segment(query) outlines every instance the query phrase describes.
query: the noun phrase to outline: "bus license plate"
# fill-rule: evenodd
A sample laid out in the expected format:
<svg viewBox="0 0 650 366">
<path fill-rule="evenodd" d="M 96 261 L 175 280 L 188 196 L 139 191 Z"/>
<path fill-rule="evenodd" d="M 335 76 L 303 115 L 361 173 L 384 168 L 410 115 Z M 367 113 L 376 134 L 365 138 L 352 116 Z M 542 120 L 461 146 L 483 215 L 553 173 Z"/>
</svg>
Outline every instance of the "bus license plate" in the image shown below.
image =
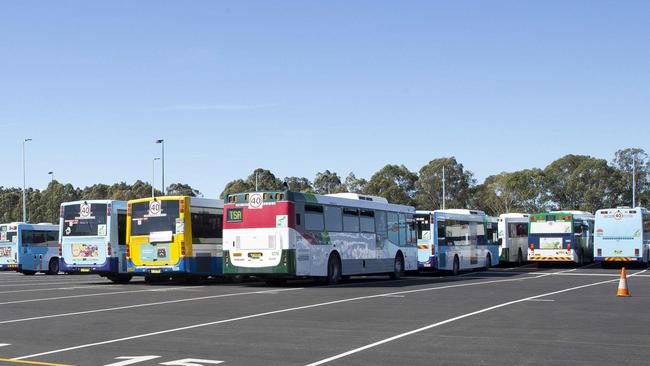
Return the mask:
<svg viewBox="0 0 650 366">
<path fill-rule="evenodd" d="M 161 270 L 159 269 L 152 269 L 151 268 L 150 273 L 161 273 Z"/>
<path fill-rule="evenodd" d="M 260 252 L 253 252 L 248 254 L 248 256 L 251 258 L 256 258 L 254 259 L 260 258 L 262 257 L 262 253 Z"/>
<path fill-rule="evenodd" d="M 80 272 L 85 273 L 90 272 L 90 269 L 88 268 L 82 268 L 81 267 Z"/>
</svg>

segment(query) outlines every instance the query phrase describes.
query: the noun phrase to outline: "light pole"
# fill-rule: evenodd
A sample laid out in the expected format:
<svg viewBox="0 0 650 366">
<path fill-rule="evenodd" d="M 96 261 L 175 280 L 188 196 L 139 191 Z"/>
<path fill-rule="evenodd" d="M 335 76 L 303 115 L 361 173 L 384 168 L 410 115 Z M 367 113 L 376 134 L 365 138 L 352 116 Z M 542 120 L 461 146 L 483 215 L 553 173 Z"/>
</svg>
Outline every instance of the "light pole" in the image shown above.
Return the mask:
<svg viewBox="0 0 650 366">
<path fill-rule="evenodd" d="M 158 139 L 157 141 L 156 139 L 156 144 L 161 144 L 162 170 L 161 176 L 162 184 L 162 190 L 163 197 L 165 194 L 165 164 L 164 143 L 164 139 Z"/>
<path fill-rule="evenodd" d="M 155 157 L 152 161 L 152 182 L 151 187 L 152 191 L 151 196 L 154 197 L 155 197 L 155 187 L 154 189 L 155 183 L 155 162 L 160 159 L 159 157 Z"/>
<path fill-rule="evenodd" d="M 53 219 L 52 223 L 56 222 L 56 216 L 55 197 L 53 190 L 52 192 L 50 192 L 52 196 L 52 206 L 53 214 L 52 212 Z M 51 176 L 51 180 L 50 187 L 48 188 L 54 189 L 53 183 L 54 177 L 54 171 L 49 171 L 48 174 L 49 175 Z"/>
<path fill-rule="evenodd" d="M 23 201 L 23 207 L 22 220 L 23 222 L 27 222 L 27 208 L 26 203 L 27 205 L 26 192 L 26 167 L 25 150 L 25 146 L 27 142 L 32 141 L 32 139 L 30 138 L 25 138 L 23 141 L 22 151 L 23 165 L 23 193 L 22 197 Z"/>
</svg>

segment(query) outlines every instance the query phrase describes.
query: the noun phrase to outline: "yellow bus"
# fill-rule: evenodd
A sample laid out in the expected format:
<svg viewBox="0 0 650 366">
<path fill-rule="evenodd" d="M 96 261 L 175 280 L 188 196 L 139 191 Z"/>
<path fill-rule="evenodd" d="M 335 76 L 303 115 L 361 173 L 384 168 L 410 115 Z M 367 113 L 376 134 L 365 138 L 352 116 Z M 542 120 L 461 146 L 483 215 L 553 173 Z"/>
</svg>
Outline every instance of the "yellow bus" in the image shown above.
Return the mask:
<svg viewBox="0 0 650 366">
<path fill-rule="evenodd" d="M 128 202 L 127 219 L 127 272 L 134 275 L 145 276 L 146 281 L 158 278 L 185 277 L 197 276 L 202 277 L 222 275 L 222 242 L 223 220 L 223 200 L 208 199 L 185 196 L 170 196 L 168 197 L 155 197 L 132 200 Z"/>
</svg>

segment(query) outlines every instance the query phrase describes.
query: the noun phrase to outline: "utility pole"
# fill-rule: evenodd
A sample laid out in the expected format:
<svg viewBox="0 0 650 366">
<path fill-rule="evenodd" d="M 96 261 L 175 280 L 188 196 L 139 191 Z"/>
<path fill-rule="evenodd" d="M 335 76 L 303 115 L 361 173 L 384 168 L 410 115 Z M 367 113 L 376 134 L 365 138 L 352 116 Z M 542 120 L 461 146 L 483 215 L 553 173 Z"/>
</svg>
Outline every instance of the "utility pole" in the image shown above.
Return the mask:
<svg viewBox="0 0 650 366">
<path fill-rule="evenodd" d="M 442 173 L 443 171 L 442 180 L 442 209 L 445 210 L 446 193 L 445 180 L 445 166 L 443 166 Z"/>
<path fill-rule="evenodd" d="M 51 180 L 50 187 L 48 187 L 52 189 L 51 195 L 52 193 L 52 204 L 53 214 L 52 212 L 53 219 L 52 223 L 56 223 L 57 222 L 56 217 L 57 211 L 55 205 L 55 196 L 53 190 L 54 186 L 53 185 L 54 175 L 54 171 L 50 171 L 47 173 L 51 176 Z"/>
<path fill-rule="evenodd" d="M 22 220 L 23 222 L 27 222 L 27 210 L 26 187 L 26 167 L 25 148 L 25 144 L 33 139 L 29 138 L 25 138 L 23 141 L 22 151 L 23 165 L 23 192 L 22 197 L 23 205 Z"/>
<path fill-rule="evenodd" d="M 636 161 L 634 157 L 633 158 L 633 162 L 632 181 L 632 208 L 637 207 L 635 206 L 636 202 L 636 171 L 635 173 L 636 167 Z"/>
<path fill-rule="evenodd" d="M 164 139 L 160 139 L 156 140 L 156 144 L 161 144 L 162 170 L 162 175 L 161 179 L 162 183 L 162 189 L 161 189 L 163 196 L 166 194 L 165 189 L 165 160 Z"/>
<path fill-rule="evenodd" d="M 155 197 L 155 162 L 160 159 L 159 157 L 155 157 L 152 161 L 152 179 L 151 188 L 152 190 L 151 197 Z"/>
<path fill-rule="evenodd" d="M 255 179 L 255 190 L 257 193 L 258 189 L 258 178 L 259 174 L 260 173 L 256 172 Z"/>
</svg>

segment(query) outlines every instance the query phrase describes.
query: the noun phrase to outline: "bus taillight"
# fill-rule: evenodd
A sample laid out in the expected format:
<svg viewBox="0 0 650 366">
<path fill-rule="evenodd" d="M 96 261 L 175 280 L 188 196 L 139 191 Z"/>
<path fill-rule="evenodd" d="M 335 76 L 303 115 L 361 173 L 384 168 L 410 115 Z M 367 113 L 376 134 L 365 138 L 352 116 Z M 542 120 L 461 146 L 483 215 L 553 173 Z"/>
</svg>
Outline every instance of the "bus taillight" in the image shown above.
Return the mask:
<svg viewBox="0 0 650 366">
<path fill-rule="evenodd" d="M 128 243 L 126 246 L 126 258 L 129 258 L 130 256 L 130 246 Z"/>
<path fill-rule="evenodd" d="M 635 256 L 638 257 L 640 256 L 640 252 L 639 248 L 635 248 Z"/>
<path fill-rule="evenodd" d="M 180 214 L 184 214 L 185 202 L 185 200 L 180 200 L 179 208 L 179 212 Z"/>
<path fill-rule="evenodd" d="M 59 257 L 62 257 L 62 244 L 60 241 L 58 244 L 58 249 Z"/>
<path fill-rule="evenodd" d="M 435 254 L 435 244 L 432 244 L 431 247 L 431 256 L 434 256 Z"/>
<path fill-rule="evenodd" d="M 570 251 L 571 251 L 571 243 L 568 243 L 567 246 L 567 250 Z"/>
<path fill-rule="evenodd" d="M 132 204 L 130 203 L 128 203 L 127 210 L 127 215 L 130 216 L 132 215 Z"/>
<path fill-rule="evenodd" d="M 183 256 L 183 258 L 186 254 L 185 242 L 183 241 L 181 241 L 181 256 Z"/>
<path fill-rule="evenodd" d="M 107 213 L 106 211 L 107 217 L 110 217 L 111 213 L 111 208 L 112 206 L 110 202 L 108 205 L 107 203 Z"/>
<path fill-rule="evenodd" d="M 107 248 L 108 256 L 112 256 L 112 248 L 110 242 L 107 243 Z"/>
<path fill-rule="evenodd" d="M 532 242 L 530 245 L 530 250 L 533 251 L 534 251 L 534 245 Z"/>
<path fill-rule="evenodd" d="M 603 249 L 599 248 L 597 250 L 597 256 L 600 257 L 602 256 L 602 250 Z"/>
</svg>

